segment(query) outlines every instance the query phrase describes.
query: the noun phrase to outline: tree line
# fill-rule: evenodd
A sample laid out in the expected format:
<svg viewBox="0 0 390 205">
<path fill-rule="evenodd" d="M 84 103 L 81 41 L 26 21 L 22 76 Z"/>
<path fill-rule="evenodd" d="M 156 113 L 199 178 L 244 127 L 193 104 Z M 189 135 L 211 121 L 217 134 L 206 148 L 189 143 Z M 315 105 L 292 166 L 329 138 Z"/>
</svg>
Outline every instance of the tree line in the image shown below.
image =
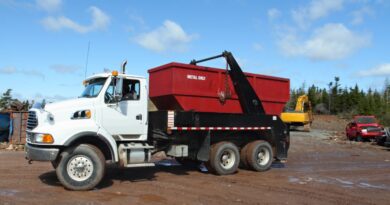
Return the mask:
<svg viewBox="0 0 390 205">
<path fill-rule="evenodd" d="M 349 119 L 356 115 L 375 115 L 383 125 L 390 126 L 390 83 L 388 79 L 385 80 L 384 86 L 382 91 L 368 89 L 366 92 L 357 85 L 350 87 L 342 87 L 340 81 L 340 77 L 335 77 L 333 81 L 329 82 L 327 88 L 321 88 L 315 85 L 311 85 L 307 89 L 305 83 L 299 88 L 291 90 L 290 100 L 285 107 L 288 109 L 293 109 L 297 99 L 300 95 L 307 94 L 311 103 L 315 114 L 332 114 Z"/>
</svg>

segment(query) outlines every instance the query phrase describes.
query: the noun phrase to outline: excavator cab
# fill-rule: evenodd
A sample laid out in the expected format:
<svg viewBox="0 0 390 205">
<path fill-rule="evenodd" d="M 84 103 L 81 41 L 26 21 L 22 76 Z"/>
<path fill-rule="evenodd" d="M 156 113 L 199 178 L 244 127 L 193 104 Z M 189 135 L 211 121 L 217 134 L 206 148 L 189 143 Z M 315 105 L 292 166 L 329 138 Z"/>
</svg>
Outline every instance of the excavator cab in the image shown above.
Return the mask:
<svg viewBox="0 0 390 205">
<path fill-rule="evenodd" d="M 294 111 L 286 111 L 281 113 L 281 118 L 283 122 L 289 126 L 302 126 L 304 127 L 304 131 L 310 131 L 312 122 L 313 122 L 313 117 L 311 103 L 307 95 L 302 95 L 298 97 Z"/>
</svg>

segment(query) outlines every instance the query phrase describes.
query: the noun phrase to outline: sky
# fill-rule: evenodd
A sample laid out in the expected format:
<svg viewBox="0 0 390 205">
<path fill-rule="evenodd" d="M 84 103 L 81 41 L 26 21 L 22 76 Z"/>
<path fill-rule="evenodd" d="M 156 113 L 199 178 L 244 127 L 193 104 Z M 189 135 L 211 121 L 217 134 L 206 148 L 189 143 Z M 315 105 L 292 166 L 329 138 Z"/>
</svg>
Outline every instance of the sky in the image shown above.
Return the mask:
<svg viewBox="0 0 390 205">
<path fill-rule="evenodd" d="M 147 70 L 154 67 L 171 62 L 180 62 L 187 63 L 194 59 L 198 59 L 220 54 L 224 49 L 232 52 L 245 72 L 249 72 L 289 78 L 292 88 L 314 85 L 324 88 L 338 75 L 342 87 L 358 84 L 360 88 L 382 90 L 386 78 L 390 77 L 390 43 L 389 39 L 390 27 L 390 0 L 297 0 L 293 1 L 277 0 L 272 1 L 246 0 L 197 0 L 190 1 L 168 0 L 161 1 L 103 0 L 94 1 L 62 0 L 0 0 L 0 93 L 4 93 L 8 88 L 12 89 L 13 97 L 23 100 L 29 99 L 55 101 L 79 96 L 83 90 L 82 81 L 87 76 L 107 70 L 120 70 L 121 62 L 128 60 L 127 73 L 148 77 Z M 205 65 L 225 68 L 223 60 L 203 64 Z"/>
</svg>

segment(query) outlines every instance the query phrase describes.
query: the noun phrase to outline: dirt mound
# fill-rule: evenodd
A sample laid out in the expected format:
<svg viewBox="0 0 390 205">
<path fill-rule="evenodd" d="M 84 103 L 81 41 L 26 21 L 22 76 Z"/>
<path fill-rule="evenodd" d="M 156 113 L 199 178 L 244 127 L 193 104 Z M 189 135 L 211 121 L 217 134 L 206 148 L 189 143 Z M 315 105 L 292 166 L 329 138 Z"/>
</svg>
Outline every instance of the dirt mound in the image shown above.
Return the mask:
<svg viewBox="0 0 390 205">
<path fill-rule="evenodd" d="M 317 129 L 332 131 L 345 132 L 345 128 L 349 121 L 345 119 L 342 119 L 335 115 L 315 115 L 314 118 L 313 125 L 312 123 L 312 128 Z"/>
<path fill-rule="evenodd" d="M 343 140 L 346 140 L 345 133 L 345 128 L 349 121 L 349 120 L 339 118 L 338 116 L 334 115 L 314 115 L 314 120 L 312 124 L 312 128 L 315 129 L 328 131 L 330 132 L 336 137 Z"/>
</svg>

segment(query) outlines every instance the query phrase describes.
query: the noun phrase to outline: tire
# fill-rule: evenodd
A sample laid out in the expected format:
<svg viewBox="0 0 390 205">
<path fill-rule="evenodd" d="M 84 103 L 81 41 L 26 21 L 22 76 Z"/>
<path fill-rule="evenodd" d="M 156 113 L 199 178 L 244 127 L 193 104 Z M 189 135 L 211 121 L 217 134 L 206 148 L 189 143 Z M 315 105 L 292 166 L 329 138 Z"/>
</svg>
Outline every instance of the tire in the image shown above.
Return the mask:
<svg viewBox="0 0 390 205">
<path fill-rule="evenodd" d="M 241 149 L 240 154 L 240 166 L 238 167 L 245 169 L 249 168 L 248 167 L 247 154 L 247 150 L 249 146 L 249 143 L 247 144 Z"/>
<path fill-rule="evenodd" d="M 256 171 L 265 171 L 269 169 L 271 167 L 273 159 L 273 153 L 271 145 L 266 141 L 262 140 L 256 140 L 258 141 L 251 142 L 247 150 L 247 160 L 248 166 L 252 169 Z"/>
<path fill-rule="evenodd" d="M 212 145 L 210 153 L 210 159 L 208 163 L 207 164 L 210 171 L 218 175 L 228 175 L 237 172 L 240 160 L 240 155 L 237 146 L 232 143 L 228 142 L 220 142 L 213 145 Z"/>
<path fill-rule="evenodd" d="M 86 144 L 82 144 L 75 147 L 70 148 L 61 153 L 61 158 L 56 169 L 56 173 L 59 180 L 65 188 L 72 190 L 78 191 L 85 190 L 89 190 L 93 188 L 100 183 L 105 173 L 105 159 L 103 153 L 96 147 L 92 145 Z"/>
<path fill-rule="evenodd" d="M 357 137 L 356 135 L 355 141 L 359 142 L 363 142 L 363 138 L 359 135 Z"/>
<path fill-rule="evenodd" d="M 378 136 L 376 139 L 377 144 L 381 146 L 384 146 L 386 141 L 386 137 L 384 136 Z"/>
</svg>

